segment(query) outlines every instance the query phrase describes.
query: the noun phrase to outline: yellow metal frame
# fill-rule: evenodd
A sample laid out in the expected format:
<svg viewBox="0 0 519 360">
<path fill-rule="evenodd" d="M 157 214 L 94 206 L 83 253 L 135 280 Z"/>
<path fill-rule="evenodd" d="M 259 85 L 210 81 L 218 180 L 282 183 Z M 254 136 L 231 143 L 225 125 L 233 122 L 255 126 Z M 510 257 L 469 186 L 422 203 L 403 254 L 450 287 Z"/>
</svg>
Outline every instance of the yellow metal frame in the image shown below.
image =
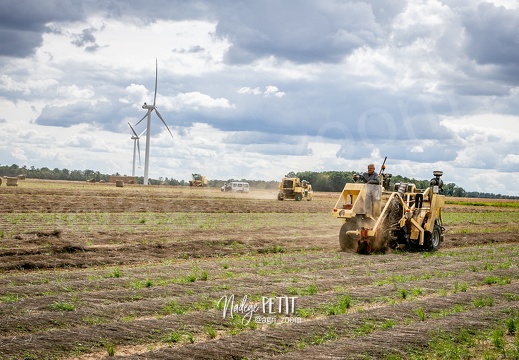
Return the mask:
<svg viewBox="0 0 519 360">
<path fill-rule="evenodd" d="M 367 236 L 374 236 L 388 214 L 388 210 L 392 200 L 395 196 L 403 207 L 402 215 L 399 221 L 401 227 L 408 226 L 411 240 L 418 240 L 419 245 L 423 245 L 425 231 L 432 232 L 437 219 L 441 217 L 441 209 L 445 202 L 445 196 L 434 192 L 435 188 L 430 187 L 422 191 L 416 189 L 415 185 L 411 183 L 410 191 L 405 192 L 401 198 L 397 192 L 392 192 L 387 199 L 380 215 L 376 220 L 372 229 L 368 229 Z M 344 221 L 364 213 L 365 209 L 364 203 L 366 198 L 367 188 L 367 184 L 351 183 L 347 183 L 341 193 L 332 211 L 332 216 L 344 219 Z M 422 199 L 420 207 L 417 207 L 417 195 L 420 195 Z M 351 231 L 358 235 L 359 231 Z M 383 192 L 386 196 L 389 193 Z M 424 225 L 425 218 L 427 220 Z"/>
</svg>

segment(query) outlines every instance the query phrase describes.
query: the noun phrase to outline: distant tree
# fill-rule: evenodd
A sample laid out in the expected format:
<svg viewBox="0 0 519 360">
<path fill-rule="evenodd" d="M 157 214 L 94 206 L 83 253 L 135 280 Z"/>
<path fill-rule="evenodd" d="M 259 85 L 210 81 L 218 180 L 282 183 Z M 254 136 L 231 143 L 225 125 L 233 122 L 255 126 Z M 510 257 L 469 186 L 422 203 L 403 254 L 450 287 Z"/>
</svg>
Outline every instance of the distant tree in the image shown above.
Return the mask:
<svg viewBox="0 0 519 360">
<path fill-rule="evenodd" d="M 454 190 L 453 196 L 458 197 L 465 197 L 466 195 L 466 194 L 465 190 L 461 187 L 456 187 Z"/>
</svg>

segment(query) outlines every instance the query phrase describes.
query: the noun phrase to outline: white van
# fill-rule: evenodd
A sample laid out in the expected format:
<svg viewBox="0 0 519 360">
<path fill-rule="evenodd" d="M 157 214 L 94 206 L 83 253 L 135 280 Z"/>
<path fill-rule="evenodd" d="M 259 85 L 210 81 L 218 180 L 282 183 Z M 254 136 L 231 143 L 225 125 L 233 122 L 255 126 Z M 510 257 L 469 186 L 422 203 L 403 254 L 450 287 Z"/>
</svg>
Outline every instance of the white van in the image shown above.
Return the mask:
<svg viewBox="0 0 519 360">
<path fill-rule="evenodd" d="M 227 191 L 236 192 L 248 193 L 249 191 L 249 183 L 245 182 L 231 182 L 227 183 L 223 183 L 225 184 L 221 187 L 221 191 L 223 192 Z"/>
</svg>

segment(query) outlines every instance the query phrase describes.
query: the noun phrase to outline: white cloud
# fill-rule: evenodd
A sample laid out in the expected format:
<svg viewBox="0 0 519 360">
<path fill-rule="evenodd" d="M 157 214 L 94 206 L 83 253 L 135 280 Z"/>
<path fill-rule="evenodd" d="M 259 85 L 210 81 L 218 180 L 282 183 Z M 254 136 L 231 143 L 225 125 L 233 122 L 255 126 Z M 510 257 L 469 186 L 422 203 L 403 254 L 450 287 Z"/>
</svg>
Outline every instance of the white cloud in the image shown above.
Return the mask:
<svg viewBox="0 0 519 360">
<path fill-rule="evenodd" d="M 519 141 L 519 116 L 494 113 L 481 113 L 481 114 L 452 117 L 445 117 L 441 122 L 442 125 L 454 131 L 472 143 L 481 144 L 481 141 L 488 141 L 492 138 L 507 142 Z"/>
<path fill-rule="evenodd" d="M 18 148 L 15 148 L 8 150 L 11 156 L 17 160 L 22 161 L 27 161 L 28 159 L 25 153 L 22 149 Z"/>
<path fill-rule="evenodd" d="M 231 109 L 235 108 L 235 105 L 231 104 L 229 100 L 224 98 L 212 98 L 211 96 L 197 92 L 190 92 L 188 93 L 182 93 L 178 94 L 174 97 L 168 99 L 170 100 L 169 105 L 172 109 L 179 110 L 188 109 L 193 110 L 197 110 L 205 108 L 208 109 Z"/>
<path fill-rule="evenodd" d="M 249 94 L 258 95 L 262 94 L 262 93 L 259 87 L 253 88 L 247 87 L 243 87 L 238 90 L 238 93 L 243 94 Z"/>
<path fill-rule="evenodd" d="M 90 99 L 94 97 L 95 93 L 94 88 L 90 87 L 81 88 L 76 85 L 72 85 L 68 86 L 63 86 L 65 87 L 58 86 L 56 92 L 57 94 L 62 96 L 74 98 L 79 100 Z"/>
<path fill-rule="evenodd" d="M 493 1 L 488 1 L 494 4 L 496 6 L 502 6 L 508 9 L 519 9 L 519 4 L 517 1 L 513 0 L 491 0 Z"/>
<path fill-rule="evenodd" d="M 140 107 L 143 103 L 149 101 L 150 95 L 147 90 L 145 86 L 141 85 L 133 84 L 127 86 L 125 90 L 126 92 L 126 96 L 118 100 L 124 104 L 128 104 Z M 153 98 L 153 93 L 150 97 Z"/>
<path fill-rule="evenodd" d="M 275 86 L 268 85 L 270 86 L 267 86 L 265 91 L 264 93 L 266 97 L 273 96 L 281 98 L 282 97 L 286 94 L 285 93 L 281 91 Z"/>
<path fill-rule="evenodd" d="M 265 86 L 265 90 L 262 90 L 258 87 L 255 88 L 245 87 L 240 88 L 237 92 L 240 94 L 242 94 L 263 95 L 264 97 L 268 97 L 272 96 L 276 97 L 281 98 L 286 95 L 286 93 L 279 90 L 277 86 L 271 85 L 267 85 L 269 86 Z"/>
<path fill-rule="evenodd" d="M 519 154 L 507 154 L 503 160 L 503 163 L 507 165 L 514 165 L 519 167 Z"/>
</svg>

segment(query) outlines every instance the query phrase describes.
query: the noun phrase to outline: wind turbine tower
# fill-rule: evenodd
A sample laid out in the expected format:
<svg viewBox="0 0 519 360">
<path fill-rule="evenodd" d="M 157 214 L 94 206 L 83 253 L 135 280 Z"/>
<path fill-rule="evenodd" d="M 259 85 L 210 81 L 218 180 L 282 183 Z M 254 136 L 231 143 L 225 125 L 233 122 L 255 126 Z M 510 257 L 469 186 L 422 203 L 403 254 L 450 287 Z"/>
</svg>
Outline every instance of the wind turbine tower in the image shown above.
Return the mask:
<svg viewBox="0 0 519 360">
<path fill-rule="evenodd" d="M 157 86 L 158 78 L 158 63 L 156 59 L 156 68 L 155 89 L 153 102 L 153 106 L 146 103 L 142 104 L 142 108 L 147 110 L 147 112 L 142 119 L 140 119 L 135 126 L 144 120 L 147 116 L 146 139 L 145 155 L 144 176 L 144 185 L 148 185 L 148 180 L 149 158 L 150 143 L 151 129 L 151 114 L 154 110 L 169 132 L 172 138 L 173 138 L 172 132 L 170 130 L 160 113 L 156 107 Z"/>
<path fill-rule="evenodd" d="M 146 132 L 146 129 L 139 135 L 138 136 L 135 130 L 129 122 L 128 123 L 128 124 L 131 129 L 133 134 L 131 138 L 134 142 L 133 157 L 132 176 L 135 176 L 135 169 L 136 155 L 136 151 L 138 151 L 139 162 L 139 166 L 141 166 L 141 162 L 140 149 L 139 140 L 142 135 Z"/>
</svg>

